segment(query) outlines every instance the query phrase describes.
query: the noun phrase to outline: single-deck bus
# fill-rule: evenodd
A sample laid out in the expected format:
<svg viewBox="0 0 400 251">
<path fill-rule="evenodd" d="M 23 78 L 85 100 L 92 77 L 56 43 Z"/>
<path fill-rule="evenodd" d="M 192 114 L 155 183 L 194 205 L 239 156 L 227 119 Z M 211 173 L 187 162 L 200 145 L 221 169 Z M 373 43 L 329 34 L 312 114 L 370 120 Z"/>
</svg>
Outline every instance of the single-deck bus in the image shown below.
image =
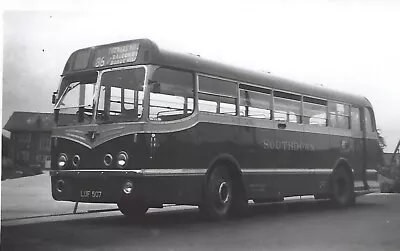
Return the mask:
<svg viewBox="0 0 400 251">
<path fill-rule="evenodd" d="M 211 219 L 220 219 L 245 210 L 250 199 L 257 203 L 283 200 L 287 196 L 314 195 L 316 199 L 329 199 L 338 206 L 353 205 L 357 196 L 371 192 L 378 188 L 376 168 L 379 162 L 380 153 L 373 109 L 369 101 L 364 97 L 291 81 L 260 72 L 251 71 L 207 60 L 199 56 L 182 54 L 163 49 L 149 39 L 138 39 L 76 50 L 69 58 L 63 71 L 58 91 L 53 95 L 55 126 L 52 132 L 51 169 L 52 193 L 54 200 L 96 203 L 116 203 L 123 214 L 133 218 L 143 216 L 150 207 L 161 207 L 165 204 L 195 205 Z"/>
</svg>

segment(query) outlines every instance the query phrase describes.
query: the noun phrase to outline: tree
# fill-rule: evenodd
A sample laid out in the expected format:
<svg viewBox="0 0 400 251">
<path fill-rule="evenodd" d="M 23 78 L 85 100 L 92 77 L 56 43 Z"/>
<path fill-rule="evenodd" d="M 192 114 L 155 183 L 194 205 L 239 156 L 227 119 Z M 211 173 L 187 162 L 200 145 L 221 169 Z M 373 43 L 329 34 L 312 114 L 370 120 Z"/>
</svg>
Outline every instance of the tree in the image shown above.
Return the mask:
<svg viewBox="0 0 400 251">
<path fill-rule="evenodd" d="M 383 136 L 382 135 L 382 131 L 381 129 L 377 129 L 378 139 L 381 150 L 383 151 L 386 146 L 387 146 L 386 143 L 386 142 Z"/>
</svg>

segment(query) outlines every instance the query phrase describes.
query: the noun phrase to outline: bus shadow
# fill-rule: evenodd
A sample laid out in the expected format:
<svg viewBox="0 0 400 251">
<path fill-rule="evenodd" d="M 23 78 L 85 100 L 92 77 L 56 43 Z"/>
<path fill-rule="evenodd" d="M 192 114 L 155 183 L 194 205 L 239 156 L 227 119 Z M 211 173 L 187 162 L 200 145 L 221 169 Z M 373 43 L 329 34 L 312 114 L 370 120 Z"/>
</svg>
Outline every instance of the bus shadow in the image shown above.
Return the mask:
<svg viewBox="0 0 400 251">
<path fill-rule="evenodd" d="M 385 207 L 383 204 L 361 202 L 350 208 L 340 209 L 335 208 L 326 202 L 318 203 L 314 201 L 250 205 L 248 213 L 245 217 L 235 218 L 220 222 L 207 220 L 199 213 L 197 208 L 181 209 L 149 213 L 139 221 L 129 221 L 122 215 L 103 215 L 99 214 L 94 217 L 75 219 L 37 223 L 26 225 L 5 227 L 2 232 L 1 240 L 4 247 L 17 250 L 43 250 L 44 246 L 36 246 L 31 243 L 44 243 L 49 246 L 48 250 L 53 250 L 57 247 L 66 247 L 68 251 L 70 247 L 100 248 L 104 246 L 117 245 L 121 243 L 133 242 L 145 244 L 153 242 L 162 243 L 166 238 L 178 239 L 183 237 L 195 239 L 199 236 L 210 236 L 210 232 L 215 233 L 229 233 L 230 229 L 235 229 L 236 233 L 245 233 L 255 225 L 262 226 L 268 228 L 269 223 L 289 224 L 296 219 L 305 220 L 313 218 L 327 218 L 332 215 L 344 213 L 356 214 L 360 212 Z"/>
</svg>

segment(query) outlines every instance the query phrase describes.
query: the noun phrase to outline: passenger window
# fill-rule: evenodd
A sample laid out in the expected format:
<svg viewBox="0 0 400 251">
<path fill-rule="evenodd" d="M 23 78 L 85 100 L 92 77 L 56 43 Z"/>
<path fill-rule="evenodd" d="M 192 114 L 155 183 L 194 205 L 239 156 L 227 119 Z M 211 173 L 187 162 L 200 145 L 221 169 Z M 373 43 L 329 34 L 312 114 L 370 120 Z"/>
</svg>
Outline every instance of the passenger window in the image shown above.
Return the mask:
<svg viewBox="0 0 400 251">
<path fill-rule="evenodd" d="M 224 114 L 236 115 L 236 104 L 228 103 L 219 103 L 219 113 Z"/>
<path fill-rule="evenodd" d="M 194 91 L 193 75 L 191 73 L 164 68 L 159 68 L 154 72 L 153 81 L 150 86 L 150 101 L 149 116 L 150 120 L 161 121 L 170 121 L 184 118 L 192 114 L 194 108 L 193 103 L 189 104 L 189 100 L 193 99 Z"/>
<path fill-rule="evenodd" d="M 351 106 L 343 104 L 330 101 L 328 105 L 330 122 L 330 126 L 337 128 L 350 129 L 350 107 Z"/>
<path fill-rule="evenodd" d="M 199 91 L 202 93 L 208 93 L 217 94 L 225 96 L 236 97 L 237 95 L 237 85 L 235 82 L 209 77 L 203 76 L 199 76 Z"/>
<path fill-rule="evenodd" d="M 261 93 L 248 90 L 244 90 L 240 89 L 240 116 L 244 116 L 248 117 L 266 119 L 271 119 L 271 95 L 267 93 Z M 264 90 L 267 91 L 269 90 Z"/>
<path fill-rule="evenodd" d="M 303 99 L 303 123 L 306 124 L 322 126 L 327 126 L 327 101 L 325 100 L 318 99 L 304 96 Z"/>
<path fill-rule="evenodd" d="M 355 131 L 359 131 L 361 130 L 360 121 L 360 117 L 359 108 L 352 107 L 351 110 L 351 129 Z"/>
<path fill-rule="evenodd" d="M 301 96 L 299 95 L 278 91 L 274 91 L 274 120 L 278 121 L 282 121 L 296 123 L 301 123 Z"/>
<path fill-rule="evenodd" d="M 216 113 L 223 114 L 236 115 L 237 84 L 238 83 L 233 82 L 210 77 L 200 76 L 199 79 L 199 111 Z"/>
<path fill-rule="evenodd" d="M 216 113 L 217 113 L 217 102 L 208 100 L 206 99 L 211 99 L 211 97 L 207 95 L 205 95 L 199 94 L 199 111 L 209 112 Z"/>
</svg>

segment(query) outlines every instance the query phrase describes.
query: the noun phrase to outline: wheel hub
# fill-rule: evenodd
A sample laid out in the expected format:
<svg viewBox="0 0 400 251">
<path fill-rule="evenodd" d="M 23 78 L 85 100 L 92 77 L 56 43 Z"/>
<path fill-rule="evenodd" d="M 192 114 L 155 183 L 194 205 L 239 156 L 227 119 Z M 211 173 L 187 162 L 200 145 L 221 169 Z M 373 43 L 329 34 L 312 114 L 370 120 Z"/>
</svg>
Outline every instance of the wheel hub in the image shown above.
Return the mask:
<svg viewBox="0 0 400 251">
<path fill-rule="evenodd" d="M 230 198 L 229 188 L 226 181 L 225 183 L 225 181 L 221 183 L 218 190 L 219 199 L 222 204 L 227 204 Z"/>
</svg>

